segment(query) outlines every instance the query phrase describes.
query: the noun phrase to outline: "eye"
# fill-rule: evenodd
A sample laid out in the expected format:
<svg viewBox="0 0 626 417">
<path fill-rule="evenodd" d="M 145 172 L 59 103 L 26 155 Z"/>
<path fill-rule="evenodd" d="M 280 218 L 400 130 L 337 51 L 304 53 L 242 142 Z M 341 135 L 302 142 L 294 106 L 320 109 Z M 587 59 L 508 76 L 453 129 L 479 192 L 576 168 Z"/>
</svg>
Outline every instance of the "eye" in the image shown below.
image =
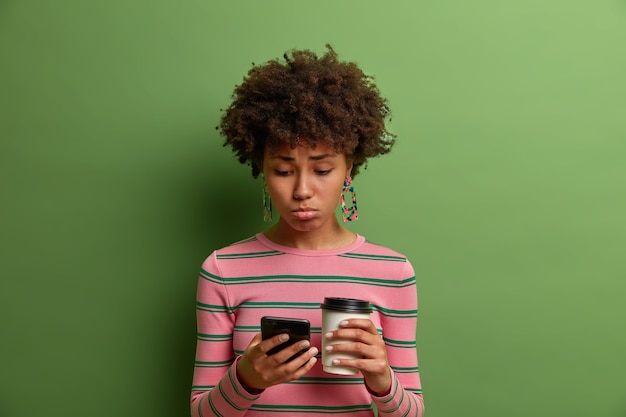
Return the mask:
<svg viewBox="0 0 626 417">
<path fill-rule="evenodd" d="M 330 169 L 326 170 L 316 170 L 315 172 L 316 174 L 321 176 L 328 175 L 332 170 L 333 169 Z"/>
<path fill-rule="evenodd" d="M 290 172 L 288 171 L 278 170 L 274 170 L 274 173 L 278 176 L 285 176 L 289 175 Z"/>
</svg>

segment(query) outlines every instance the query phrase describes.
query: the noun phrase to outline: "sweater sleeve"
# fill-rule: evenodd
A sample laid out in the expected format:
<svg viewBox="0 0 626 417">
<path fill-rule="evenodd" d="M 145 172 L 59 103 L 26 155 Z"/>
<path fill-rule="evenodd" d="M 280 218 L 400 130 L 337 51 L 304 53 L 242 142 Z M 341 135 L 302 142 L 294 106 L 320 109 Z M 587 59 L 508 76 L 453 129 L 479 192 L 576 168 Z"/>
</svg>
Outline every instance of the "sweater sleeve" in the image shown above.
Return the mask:
<svg viewBox="0 0 626 417">
<path fill-rule="evenodd" d="M 412 280 L 413 285 L 399 290 L 394 300 L 393 309 L 389 310 L 388 314 L 382 317 L 383 337 L 386 343 L 388 358 L 392 374 L 392 385 L 389 394 L 380 397 L 372 395 L 372 399 L 379 411 L 379 417 L 423 417 L 424 407 L 416 349 L 417 299 L 414 270 L 407 260 L 401 280 Z"/>
<path fill-rule="evenodd" d="M 191 417 L 228 416 L 236 417 L 245 415 L 246 411 L 259 396 L 250 394 L 242 387 L 236 376 L 236 360 L 233 348 L 234 315 L 229 300 L 228 294 L 216 260 L 216 254 L 214 253 L 203 263 L 198 282 L 196 307 L 197 325 L 197 343 L 191 399 Z"/>
</svg>

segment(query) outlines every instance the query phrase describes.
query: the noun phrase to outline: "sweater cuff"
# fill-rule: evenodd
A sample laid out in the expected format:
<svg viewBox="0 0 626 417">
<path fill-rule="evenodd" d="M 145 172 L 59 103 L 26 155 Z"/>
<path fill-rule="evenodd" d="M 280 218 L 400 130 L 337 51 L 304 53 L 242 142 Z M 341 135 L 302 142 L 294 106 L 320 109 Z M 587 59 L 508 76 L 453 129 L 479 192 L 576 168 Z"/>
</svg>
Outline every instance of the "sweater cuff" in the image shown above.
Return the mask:
<svg viewBox="0 0 626 417">
<path fill-rule="evenodd" d="M 228 369 L 216 386 L 205 395 L 201 396 L 197 401 L 197 411 L 192 407 L 193 416 L 214 415 L 232 416 L 239 415 L 250 407 L 259 396 L 248 392 L 244 388 L 238 380 L 236 374 L 236 360 Z"/>
<path fill-rule="evenodd" d="M 388 394 L 382 396 L 378 396 L 371 392 L 370 392 L 372 399 L 379 411 L 384 412 L 388 412 L 393 411 L 398 408 L 402 399 L 402 395 L 398 395 L 398 390 L 402 389 L 398 381 L 394 372 L 390 368 L 392 380 L 390 390 Z"/>
<path fill-rule="evenodd" d="M 238 379 L 237 374 L 237 364 L 241 357 L 242 356 L 238 356 L 228 371 L 228 375 L 230 383 L 236 394 L 245 399 L 249 401 L 253 401 L 259 398 L 261 393 L 265 390 L 261 389 L 257 389 L 249 387 L 245 385 Z"/>
</svg>

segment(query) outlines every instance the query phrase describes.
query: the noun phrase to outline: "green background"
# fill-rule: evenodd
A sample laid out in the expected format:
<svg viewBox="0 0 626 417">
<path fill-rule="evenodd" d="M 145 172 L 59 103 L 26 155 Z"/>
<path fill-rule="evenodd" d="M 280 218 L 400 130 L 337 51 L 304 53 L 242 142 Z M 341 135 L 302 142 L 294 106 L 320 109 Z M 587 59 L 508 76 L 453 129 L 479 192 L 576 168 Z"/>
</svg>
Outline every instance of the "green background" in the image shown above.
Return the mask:
<svg viewBox="0 0 626 417">
<path fill-rule="evenodd" d="M 233 88 L 254 62 L 261 63 L 295 47 L 322 52 L 329 41 L 343 59 L 355 61 L 373 75 L 394 112 L 390 128 L 399 138 L 391 155 L 375 160 L 356 180 L 361 219 L 351 228 L 408 255 L 416 268 L 420 298 L 418 346 L 428 417 L 626 416 L 625 258 L 626 246 L 626 3 L 621 0 L 508 0 L 328 1 L 61 1 L 5 0 L 0 2 L 0 324 L 0 416 L 187 416 L 195 338 L 194 296 L 198 267 L 210 251 L 263 229 L 260 184 L 223 148 L 214 128 Z"/>
</svg>

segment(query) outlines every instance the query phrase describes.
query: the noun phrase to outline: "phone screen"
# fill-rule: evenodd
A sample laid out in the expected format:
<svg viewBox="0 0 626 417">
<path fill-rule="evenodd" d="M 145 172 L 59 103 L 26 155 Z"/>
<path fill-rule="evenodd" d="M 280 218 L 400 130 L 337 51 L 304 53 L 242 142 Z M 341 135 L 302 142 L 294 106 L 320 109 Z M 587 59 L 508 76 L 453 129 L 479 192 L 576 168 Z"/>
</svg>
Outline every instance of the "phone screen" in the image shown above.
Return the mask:
<svg viewBox="0 0 626 417">
<path fill-rule="evenodd" d="M 308 320 L 302 319 L 266 316 L 261 318 L 261 325 L 262 339 L 264 340 L 279 334 L 285 333 L 289 335 L 289 340 L 273 348 L 267 352 L 267 355 L 271 355 L 285 348 L 286 347 L 303 340 L 310 340 L 310 324 Z M 301 352 L 288 360 L 291 360 L 303 352 Z"/>
</svg>

